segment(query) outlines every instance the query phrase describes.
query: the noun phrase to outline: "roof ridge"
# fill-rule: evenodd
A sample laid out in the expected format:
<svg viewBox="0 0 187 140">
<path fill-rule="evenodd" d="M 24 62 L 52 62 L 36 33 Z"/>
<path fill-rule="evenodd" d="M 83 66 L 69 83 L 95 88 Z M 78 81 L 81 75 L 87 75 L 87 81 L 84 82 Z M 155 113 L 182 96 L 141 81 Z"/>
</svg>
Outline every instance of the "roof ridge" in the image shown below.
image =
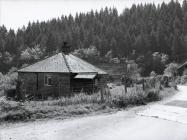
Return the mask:
<svg viewBox="0 0 187 140">
<path fill-rule="evenodd" d="M 71 70 L 66 58 L 65 54 L 62 52 L 62 55 L 64 59 L 66 65 L 69 71 L 70 73 L 71 71 Z"/>
</svg>

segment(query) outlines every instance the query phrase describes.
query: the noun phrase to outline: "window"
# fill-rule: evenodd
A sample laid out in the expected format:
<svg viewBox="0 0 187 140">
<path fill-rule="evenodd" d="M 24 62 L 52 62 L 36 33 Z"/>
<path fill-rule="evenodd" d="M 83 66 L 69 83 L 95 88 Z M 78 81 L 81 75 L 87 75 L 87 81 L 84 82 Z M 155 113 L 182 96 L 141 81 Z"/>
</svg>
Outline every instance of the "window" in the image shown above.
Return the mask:
<svg viewBox="0 0 187 140">
<path fill-rule="evenodd" d="M 51 75 L 45 75 L 44 78 L 44 85 L 47 86 L 51 86 L 52 84 L 52 79 Z"/>
</svg>

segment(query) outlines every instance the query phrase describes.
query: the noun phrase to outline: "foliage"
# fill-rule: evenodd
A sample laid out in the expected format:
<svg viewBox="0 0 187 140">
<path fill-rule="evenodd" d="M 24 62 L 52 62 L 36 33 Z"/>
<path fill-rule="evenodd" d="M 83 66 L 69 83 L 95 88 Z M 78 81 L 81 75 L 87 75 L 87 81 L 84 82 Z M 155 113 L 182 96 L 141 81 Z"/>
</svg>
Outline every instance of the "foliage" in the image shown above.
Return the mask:
<svg viewBox="0 0 187 140">
<path fill-rule="evenodd" d="M 4 56 L 3 59 L 4 57 L 3 63 L 8 64 L 10 64 L 11 63 L 13 59 L 10 53 L 9 52 L 5 52 Z"/>
<path fill-rule="evenodd" d="M 186 84 L 187 82 L 187 75 L 183 75 L 181 78 L 181 84 Z"/>
<path fill-rule="evenodd" d="M 164 71 L 164 75 L 171 76 L 172 76 L 172 77 L 176 75 L 177 73 L 178 64 L 174 63 L 170 63 L 169 66 L 168 64 Z"/>
<path fill-rule="evenodd" d="M 100 54 L 96 47 L 95 46 L 91 46 L 88 48 L 83 48 L 75 50 L 74 50 L 73 54 L 81 58 L 90 59 L 97 59 L 100 55 Z"/>
<path fill-rule="evenodd" d="M 148 89 L 147 96 L 147 100 L 151 102 L 152 101 L 157 101 L 161 99 L 161 98 L 159 94 L 160 91 L 157 89 L 150 89 L 149 91 Z"/>
<path fill-rule="evenodd" d="M 134 79 L 138 79 L 140 76 L 140 71 L 137 64 L 133 61 L 129 61 L 127 65 L 127 74 L 129 78 Z"/>
<path fill-rule="evenodd" d="M 108 96 L 109 97 L 104 96 L 104 102 L 101 102 L 101 97 L 100 93 L 96 93 L 91 95 L 88 95 L 84 93 L 76 94 L 75 96 L 69 97 L 63 97 L 59 99 L 55 100 L 36 101 L 22 102 L 18 102 L 7 100 L 4 98 L 0 98 L 0 122 L 9 121 L 7 122 L 13 121 L 13 122 L 17 121 L 36 120 L 34 119 L 51 118 L 58 117 L 65 118 L 84 114 L 88 114 L 94 112 L 102 111 L 106 112 L 110 112 L 117 109 L 126 107 L 130 105 L 144 105 L 149 102 L 159 100 L 164 97 L 167 97 L 173 94 L 173 89 L 170 89 L 161 91 L 157 89 L 150 89 L 146 92 L 142 90 L 137 90 L 138 87 L 130 88 L 126 94 L 123 91 L 123 86 L 116 86 L 110 90 L 112 95 Z"/>
<path fill-rule="evenodd" d="M 109 61 L 113 58 L 112 51 L 113 50 L 111 50 L 107 52 L 105 56 L 105 58 Z"/>
<path fill-rule="evenodd" d="M 113 58 L 108 61 L 112 63 L 119 64 L 120 62 L 120 61 L 118 57 L 114 58 Z"/>
<path fill-rule="evenodd" d="M 72 51 L 77 50 L 78 55 L 85 57 L 86 60 L 91 55 L 93 60 L 95 55 L 103 58 L 107 58 L 110 60 L 113 58 L 118 58 L 119 60 L 124 57 L 130 60 L 135 60 L 138 65 L 142 69 L 141 74 L 144 76 L 148 76 L 152 70 L 159 74 L 163 74 L 164 66 L 169 63 L 174 62 L 181 63 L 187 59 L 186 52 L 187 54 L 187 30 L 186 32 L 187 24 L 187 16 L 186 1 L 181 5 L 176 1 L 172 1 L 167 4 L 163 2 L 161 5 L 157 6 L 154 4 L 144 4 L 134 5 L 130 8 L 126 8 L 122 14 L 118 14 L 117 8 L 106 8 L 99 11 L 91 11 L 87 13 L 77 13 L 75 17 L 62 15 L 59 19 L 53 19 L 46 21 L 38 22 L 29 22 L 27 26 L 20 28 L 16 31 L 11 29 L 7 30 L 5 26 L 0 26 L 0 71 L 5 74 L 13 66 L 19 67 L 26 63 L 31 63 L 42 57 L 52 54 L 61 48 L 62 42 L 65 41 L 70 42 Z M 91 50 L 90 46 L 95 46 Z M 95 52 L 96 48 L 98 52 Z"/>
<path fill-rule="evenodd" d="M 4 90 L 3 92 L 4 88 L 4 83 L 3 85 L 4 81 L 4 76 L 0 71 L 0 97 L 3 96 L 4 92 L 3 94 Z"/>
<path fill-rule="evenodd" d="M 16 88 L 17 81 L 18 75 L 18 73 L 14 71 L 18 70 L 16 69 L 18 68 L 12 67 L 6 75 L 3 75 L 1 72 L 0 75 L 0 96 L 2 96 L 1 94 L 4 94 L 4 90 L 6 91 L 11 90 Z"/>
<path fill-rule="evenodd" d="M 20 58 L 20 59 L 25 61 L 32 60 L 37 60 L 41 58 L 43 56 L 44 50 L 43 50 L 38 46 L 40 45 L 37 45 L 33 48 L 27 48 L 23 51 L 22 52 Z"/>
<path fill-rule="evenodd" d="M 153 71 L 150 73 L 150 77 L 156 77 L 157 73 L 156 75 L 155 71 Z"/>
</svg>

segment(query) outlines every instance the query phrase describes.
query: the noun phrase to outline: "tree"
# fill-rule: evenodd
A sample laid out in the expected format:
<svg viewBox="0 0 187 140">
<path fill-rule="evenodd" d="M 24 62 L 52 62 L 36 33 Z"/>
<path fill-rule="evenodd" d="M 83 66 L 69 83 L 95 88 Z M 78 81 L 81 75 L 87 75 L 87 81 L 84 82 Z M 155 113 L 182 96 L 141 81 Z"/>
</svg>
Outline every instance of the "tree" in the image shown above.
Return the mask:
<svg viewBox="0 0 187 140">
<path fill-rule="evenodd" d="M 173 60 L 177 62 L 181 62 L 181 61 L 183 57 L 182 57 L 184 52 L 182 51 L 184 51 L 183 48 L 181 41 L 181 39 L 179 35 L 177 34 L 175 34 L 173 38 L 172 45 L 172 56 Z"/>
<path fill-rule="evenodd" d="M 12 62 L 13 58 L 9 52 L 5 52 L 3 59 L 3 62 L 6 64 L 10 64 Z"/>
<path fill-rule="evenodd" d="M 110 43 L 109 46 L 113 51 L 113 56 L 117 56 L 118 53 L 116 52 L 118 51 L 117 48 L 117 43 L 115 39 L 116 38 L 112 38 Z"/>
<path fill-rule="evenodd" d="M 170 76 L 174 77 L 172 76 L 176 76 L 177 72 L 178 64 L 174 63 L 170 63 L 169 66 L 168 64 L 164 71 L 164 75 Z"/>
<path fill-rule="evenodd" d="M 187 12 L 184 14 L 183 31 L 185 35 L 187 35 Z M 187 10 L 186 10 L 187 11 Z"/>
<path fill-rule="evenodd" d="M 110 62 L 112 58 L 112 53 L 113 55 L 112 50 L 111 50 L 107 52 L 105 56 L 106 59 Z"/>
<path fill-rule="evenodd" d="M 41 46 L 37 45 L 33 48 L 28 48 L 23 51 L 22 52 L 20 58 L 22 60 L 25 62 L 25 61 L 29 61 L 40 60 L 38 59 L 42 58 L 43 55 L 45 50 L 40 48 L 40 47 Z"/>
<path fill-rule="evenodd" d="M 4 76 L 0 71 L 0 90 L 1 92 L 3 90 L 4 86 Z M 2 96 L 0 91 L 0 97 Z"/>
<path fill-rule="evenodd" d="M 93 10 L 86 13 L 77 13 L 75 17 L 71 15 L 65 16 L 62 15 L 61 18 L 56 18 L 46 21 L 38 22 L 40 21 L 33 22 L 29 22 L 28 25 L 18 29 L 17 31 L 13 30 L 7 30 L 5 26 L 0 26 L 0 72 L 7 73 L 9 68 L 13 66 L 20 66 L 26 63 L 30 63 L 35 60 L 47 55 L 51 55 L 60 49 L 64 40 L 71 44 L 71 51 L 77 50 L 82 55 L 87 55 L 86 51 L 93 52 L 90 46 L 95 46 L 99 54 L 101 62 L 109 50 L 112 50 L 112 58 L 124 58 L 136 60 L 144 76 L 148 76 L 152 70 L 159 74 L 162 74 L 165 65 L 174 61 L 181 63 L 187 59 L 187 36 L 187 1 L 184 0 L 182 5 L 177 1 L 172 0 L 171 2 L 162 4 L 157 6 L 154 4 L 146 4 L 132 5 L 132 7 L 124 9 L 123 13 L 119 14 L 116 8 L 111 8 L 107 7 L 95 12 Z M 159 59 L 153 59 L 153 53 L 159 52 Z M 41 52 L 42 52 L 42 56 L 38 55 L 38 50 L 34 48 L 38 44 Z M 23 55 L 25 58 L 31 56 L 31 59 L 27 62 L 23 61 Z M 136 51 L 135 55 L 131 55 L 134 49 Z M 89 59 L 88 57 L 84 59 Z"/>
<path fill-rule="evenodd" d="M 75 50 L 74 50 L 73 54 L 79 57 L 88 59 L 94 61 L 92 60 L 97 60 L 99 58 L 100 54 L 96 47 L 95 46 L 91 46 L 88 48 L 83 48 Z"/>
<path fill-rule="evenodd" d="M 157 27 L 156 35 L 157 47 L 156 51 L 159 52 L 168 53 L 169 51 L 166 39 L 165 31 L 166 27 L 164 23 L 161 21 L 160 21 Z"/>
<path fill-rule="evenodd" d="M 155 52 L 152 54 L 153 58 L 153 69 L 156 73 L 161 74 L 162 74 L 162 73 L 164 69 L 164 63 L 162 63 L 163 59 L 162 61 L 162 54 L 158 53 L 160 52 Z"/>
<path fill-rule="evenodd" d="M 140 76 L 140 74 L 138 66 L 134 61 L 129 61 L 127 65 L 127 74 L 129 78 L 134 79 L 138 79 Z"/>
<path fill-rule="evenodd" d="M 50 33 L 47 40 L 46 45 L 46 50 L 47 54 L 51 54 L 53 52 L 58 49 L 59 46 L 57 46 L 57 41 L 54 34 L 52 33 Z"/>
</svg>

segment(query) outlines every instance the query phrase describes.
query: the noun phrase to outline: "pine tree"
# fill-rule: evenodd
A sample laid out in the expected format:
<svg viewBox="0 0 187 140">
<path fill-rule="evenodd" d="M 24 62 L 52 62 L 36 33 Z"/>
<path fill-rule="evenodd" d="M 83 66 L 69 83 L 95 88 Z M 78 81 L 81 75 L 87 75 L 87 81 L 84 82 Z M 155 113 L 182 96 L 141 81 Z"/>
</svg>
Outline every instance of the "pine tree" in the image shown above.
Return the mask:
<svg viewBox="0 0 187 140">
<path fill-rule="evenodd" d="M 182 47 L 181 41 L 178 35 L 179 34 L 175 34 L 173 38 L 172 45 L 172 57 L 175 62 L 180 62 L 181 60 L 181 56 L 183 52 Z"/>
<path fill-rule="evenodd" d="M 184 33 L 184 35 L 187 35 L 187 11 L 184 15 L 184 16 L 183 29 L 182 29 Z"/>
</svg>

